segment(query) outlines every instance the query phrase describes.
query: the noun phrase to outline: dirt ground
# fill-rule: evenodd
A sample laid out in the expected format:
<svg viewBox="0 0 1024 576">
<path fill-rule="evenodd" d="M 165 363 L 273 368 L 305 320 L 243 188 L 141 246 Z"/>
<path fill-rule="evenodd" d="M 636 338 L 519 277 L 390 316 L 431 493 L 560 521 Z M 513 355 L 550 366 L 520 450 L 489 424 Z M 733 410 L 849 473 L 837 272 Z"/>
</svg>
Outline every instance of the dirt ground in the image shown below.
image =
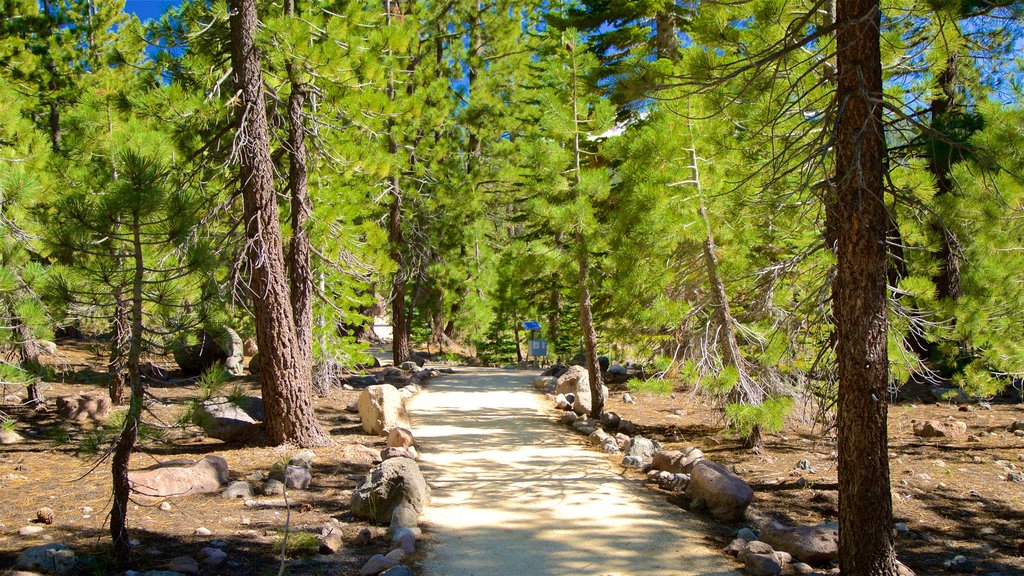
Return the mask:
<svg viewBox="0 0 1024 576">
<path fill-rule="evenodd" d="M 62 423 L 52 411 L 38 414 L 9 404 L 0 404 L 0 410 L 18 420 L 14 428 L 27 439 L 23 443 L 2 447 L 0 459 L 0 570 L 12 566 L 18 553 L 26 547 L 50 541 L 65 543 L 86 561 L 79 574 L 110 574 L 108 518 L 111 490 L 109 459 L 101 461 L 96 454 L 81 454 L 82 439 L 90 437 L 92 426 Z M 310 489 L 289 491 L 291 544 L 297 548 L 288 555 L 288 575 L 355 574 L 371 555 L 391 550 L 385 527 L 372 527 L 348 513 L 349 494 L 369 468 L 346 457 L 353 442 L 381 450 L 385 439 L 363 435 L 357 416 L 344 411 L 356 399 L 360 391 L 335 389 L 328 396 L 316 398 L 316 413 L 337 444 L 315 451 Z M 129 510 L 129 528 L 139 543 L 133 553 L 133 570 L 163 569 L 172 557 L 196 555 L 200 548 L 211 544 L 222 545 L 229 557 L 215 572 L 227 576 L 278 574 L 283 533 L 289 513 L 280 497 L 258 497 L 248 507 L 241 499 L 227 500 L 216 494 L 169 498 L 170 510 L 160 510 L 160 501 L 137 501 Z M 145 440 L 132 459 L 132 468 L 146 467 L 159 461 L 181 458 L 196 460 L 210 454 L 224 457 L 229 464 L 231 480 L 239 480 L 256 471 L 267 473 L 274 463 L 299 451 L 295 448 L 265 448 L 230 445 L 204 437 L 198 428 L 174 426 L 189 400 L 197 396 L 196 384 L 182 383 L 171 385 L 149 385 L 147 423 L 165 425 L 162 441 Z M 46 397 L 103 389 L 100 360 L 85 341 L 59 341 L 59 356 L 52 360 L 63 372 L 65 382 L 52 384 Z M 317 556 L 313 539 L 329 521 L 341 527 L 346 539 L 346 551 L 334 556 Z M 55 522 L 48 527 L 36 523 L 36 509 L 46 506 L 54 510 Z M 234 378 L 228 386 L 240 384 L 248 391 L 258 393 L 258 383 L 252 378 Z M 353 546 L 350 542 L 367 526 L 374 535 L 367 545 Z M 31 537 L 19 536 L 20 527 L 43 526 L 42 534 Z M 209 536 L 194 535 L 200 526 L 211 531 Z M 154 358 L 155 363 L 170 367 L 167 359 Z"/>
<path fill-rule="evenodd" d="M 894 403 L 889 412 L 892 492 L 898 531 L 897 544 L 900 559 L 922 576 L 949 573 L 942 565 L 960 554 L 975 562 L 975 574 L 1024 575 L 1024 482 L 1009 482 L 1008 474 L 1024 472 L 1024 439 L 1006 430 L 1013 421 L 1024 419 L 1024 406 L 1011 401 L 993 402 L 990 410 L 927 401 L 927 394 L 910 394 Z M 344 411 L 360 391 L 336 389 L 315 401 L 317 414 L 336 441 L 336 446 L 316 450 L 311 489 L 291 492 L 291 517 L 279 498 L 258 497 L 252 506 L 214 494 L 170 499 L 170 510 L 161 510 L 156 502 L 137 502 L 129 512 L 130 527 L 139 543 L 132 558 L 135 570 L 160 569 L 176 556 L 195 556 L 199 549 L 212 543 L 223 546 L 229 558 L 215 573 L 227 576 L 277 574 L 283 530 L 288 522 L 294 543 L 307 544 L 288 552 L 288 575 L 355 574 L 369 556 L 390 549 L 385 527 L 371 527 L 347 513 L 350 492 L 370 466 L 349 460 L 347 449 L 356 442 L 380 450 L 384 439 L 363 435 L 356 416 Z M 782 433 L 765 435 L 765 448 L 759 455 L 741 447 L 738 439 L 724 429 L 720 412 L 705 399 L 684 390 L 668 395 L 636 395 L 636 404 L 624 404 L 622 385 L 614 386 L 607 409 L 637 423 L 639 433 L 662 442 L 666 448 L 697 446 L 713 459 L 733 466 L 753 487 L 757 496 L 745 523 L 724 526 L 707 523 L 711 538 L 724 546 L 742 526 L 767 517 L 789 524 L 813 524 L 836 519 L 838 505 L 834 439 L 811 427 L 797 407 Z M 0 570 L 10 566 L 22 548 L 49 541 L 64 542 L 85 559 L 81 574 L 109 574 L 107 518 L 110 505 L 109 462 L 81 451 L 82 441 L 92 435 L 91 426 L 61 423 L 53 412 L 35 413 L 2 401 L 0 411 L 17 419 L 15 427 L 27 440 L 0 450 Z M 205 438 L 197 428 L 175 426 L 188 401 L 197 395 L 196 384 L 150 385 L 148 422 L 165 426 L 162 439 L 145 441 L 133 459 L 133 469 L 162 460 L 220 455 L 228 461 L 232 480 L 243 479 L 298 450 L 233 446 Z M 47 397 L 103 389 L 102 360 L 91 343 L 59 341 L 59 356 L 53 360 L 63 377 L 46 392 Z M 963 420 L 977 441 L 917 438 L 912 433 L 912 420 L 949 419 Z M 336 523 L 346 535 L 346 551 L 330 557 L 316 555 L 308 546 L 326 523 Z M 55 521 L 50 527 L 35 524 L 36 509 L 45 506 L 54 509 Z M 684 498 L 650 484 L 650 489 L 674 504 L 685 505 Z M 367 526 L 374 536 L 367 545 L 352 545 L 354 535 Z M 28 538 L 17 533 L 24 526 L 42 526 L 42 533 Z M 259 387 L 252 377 L 233 380 L 254 393 Z M 405 562 L 419 567 L 422 551 Z M 800 460 L 807 460 L 813 470 L 797 470 Z M 643 483 L 644 475 L 625 471 L 625 475 Z M 194 535 L 199 526 L 210 530 L 210 536 Z M 23 390 L 0 390 L 0 398 L 12 393 Z M 167 359 L 155 359 L 156 364 L 171 365 Z"/>
<path fill-rule="evenodd" d="M 1024 473 L 1024 437 L 1017 437 L 1007 429 L 1015 421 L 1024 419 L 1024 405 L 1008 400 L 991 402 L 991 411 L 973 404 L 962 407 L 933 401 L 925 391 L 905 389 L 889 410 L 890 471 L 895 520 L 899 527 L 896 540 L 898 557 L 920 576 L 950 573 L 943 564 L 960 554 L 975 562 L 974 574 L 1024 575 L 1024 482 L 1008 481 L 1008 473 Z M 624 385 L 611 385 L 611 398 L 606 409 L 639 424 L 638 433 L 662 442 L 667 449 L 697 446 L 710 458 L 732 466 L 755 489 L 755 499 L 745 523 L 720 527 L 721 543 L 727 543 L 738 529 L 758 519 L 773 519 L 789 525 L 816 524 L 837 519 L 838 507 L 835 437 L 813 429 L 797 405 L 781 433 L 764 435 L 765 447 L 760 455 L 742 447 L 738 438 L 723 428 L 721 412 L 702 397 L 685 390 L 668 395 L 634 394 L 635 404 L 623 403 Z M 913 435 L 913 420 L 946 420 L 950 417 L 968 424 L 967 436 L 956 439 L 924 439 Z M 685 506 L 683 499 L 652 484 L 651 489 L 664 492 L 667 498 Z M 797 469 L 801 460 L 807 460 L 814 472 Z"/>
</svg>

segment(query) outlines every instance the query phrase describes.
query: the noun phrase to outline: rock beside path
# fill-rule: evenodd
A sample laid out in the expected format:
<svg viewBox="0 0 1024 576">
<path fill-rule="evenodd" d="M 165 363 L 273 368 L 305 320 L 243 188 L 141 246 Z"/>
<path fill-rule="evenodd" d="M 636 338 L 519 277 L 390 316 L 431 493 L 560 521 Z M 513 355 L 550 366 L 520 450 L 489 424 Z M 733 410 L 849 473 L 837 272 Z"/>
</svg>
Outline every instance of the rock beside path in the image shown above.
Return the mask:
<svg viewBox="0 0 1024 576">
<path fill-rule="evenodd" d="M 827 524 L 819 526 L 804 526 L 788 527 L 772 520 L 762 527 L 759 539 L 767 543 L 775 548 L 789 553 L 796 559 L 807 564 L 818 565 L 826 564 L 838 558 L 838 544 L 839 540 L 838 527 Z"/>
<path fill-rule="evenodd" d="M 384 435 L 391 429 L 397 427 L 410 428 L 409 416 L 401 396 L 397 388 L 389 384 L 368 386 L 360 395 L 358 402 L 359 413 L 363 428 L 366 433 L 372 435 Z"/>
<path fill-rule="evenodd" d="M 398 457 L 385 460 L 373 468 L 353 491 L 350 502 L 351 511 L 356 516 L 370 519 L 374 523 L 381 524 L 391 522 L 394 511 L 403 504 L 408 504 L 416 515 L 422 514 L 430 499 L 430 491 L 416 461 L 408 458 Z"/>
<path fill-rule="evenodd" d="M 754 495 L 752 488 L 744 481 L 723 465 L 709 460 L 700 460 L 693 465 L 690 472 L 691 480 L 687 487 L 686 494 L 692 498 L 696 506 L 703 505 L 707 507 L 711 514 L 721 521 L 732 522 L 742 518 Z"/>
<path fill-rule="evenodd" d="M 246 401 L 251 407 L 252 413 L 241 406 L 241 402 L 235 403 L 224 397 L 215 397 L 200 404 L 195 420 L 207 436 L 227 442 L 240 442 L 252 437 L 256 432 L 259 425 L 257 416 L 262 417 L 262 401 L 258 399 Z"/>
<path fill-rule="evenodd" d="M 87 393 L 68 395 L 56 398 L 57 413 L 60 417 L 68 420 L 83 421 L 87 420 L 102 421 L 109 417 L 113 405 L 108 395 L 100 392 L 87 392 Z"/>
<path fill-rule="evenodd" d="M 129 471 L 128 478 L 133 492 L 144 496 L 157 497 L 170 497 L 217 492 L 228 482 L 229 476 L 228 465 L 224 458 L 217 456 L 207 456 L 197 462 L 189 460 L 175 460 L 161 463 L 144 469 Z"/>
</svg>

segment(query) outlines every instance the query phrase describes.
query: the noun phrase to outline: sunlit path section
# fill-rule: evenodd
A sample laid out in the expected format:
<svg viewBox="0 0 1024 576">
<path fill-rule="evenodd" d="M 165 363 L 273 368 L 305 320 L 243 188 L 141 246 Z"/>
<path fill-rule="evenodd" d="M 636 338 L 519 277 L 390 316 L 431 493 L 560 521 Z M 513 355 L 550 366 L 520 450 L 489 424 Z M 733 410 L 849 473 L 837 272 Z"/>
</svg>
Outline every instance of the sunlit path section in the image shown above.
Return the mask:
<svg viewBox="0 0 1024 576">
<path fill-rule="evenodd" d="M 601 454 L 579 446 L 542 411 L 543 397 L 528 389 L 533 373 L 462 368 L 457 374 L 436 379 L 412 401 L 411 408 L 424 473 L 434 490 L 433 501 L 422 520 L 434 535 L 425 566 L 427 576 L 550 576 L 570 574 L 667 576 L 736 574 L 727 559 L 707 544 L 700 525 L 681 510 L 664 503 L 636 482 L 622 478 Z"/>
</svg>

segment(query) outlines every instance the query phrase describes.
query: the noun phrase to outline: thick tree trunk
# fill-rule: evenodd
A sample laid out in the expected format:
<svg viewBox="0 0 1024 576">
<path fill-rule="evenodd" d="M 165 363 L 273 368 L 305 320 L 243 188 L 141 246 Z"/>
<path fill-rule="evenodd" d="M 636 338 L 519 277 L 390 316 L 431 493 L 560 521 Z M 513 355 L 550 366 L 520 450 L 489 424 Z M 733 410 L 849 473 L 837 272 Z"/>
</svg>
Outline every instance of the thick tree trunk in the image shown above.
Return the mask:
<svg viewBox="0 0 1024 576">
<path fill-rule="evenodd" d="M 556 277 L 552 284 L 548 302 L 550 311 L 547 320 L 548 325 L 547 329 L 548 343 L 548 358 L 551 358 L 553 354 L 558 354 L 557 341 L 560 335 L 560 327 L 561 291 Z"/>
<path fill-rule="evenodd" d="M 893 543 L 892 512 L 887 444 L 887 410 L 888 392 L 886 254 L 887 213 L 883 190 L 884 149 L 880 47 L 880 9 L 878 0 L 839 0 L 837 21 L 838 115 L 836 128 L 835 193 L 828 204 L 826 216 L 837 239 L 837 270 L 832 289 L 839 385 L 838 414 L 840 565 L 843 573 L 861 576 L 890 576 L 898 573 Z"/>
<path fill-rule="evenodd" d="M 288 442 L 305 447 L 327 444 L 329 440 L 318 424 L 310 396 L 311 373 L 309 364 L 303 361 L 296 334 L 283 255 L 281 235 L 273 179 L 260 57 L 253 40 L 258 23 L 255 0 L 232 0 L 230 20 L 233 68 L 235 73 L 235 87 L 240 93 L 236 155 L 239 162 L 252 297 L 260 359 L 262 395 L 266 413 L 265 423 L 268 440 L 275 445 Z"/>
<path fill-rule="evenodd" d="M 676 22 L 675 14 L 666 11 L 655 15 L 655 40 L 656 56 L 674 61 L 678 60 L 679 56 L 679 48 L 678 29 Z"/>
<path fill-rule="evenodd" d="M 128 361 L 130 350 L 130 303 L 124 294 L 117 293 L 115 297 L 115 304 L 108 367 L 108 375 L 109 379 L 108 392 L 113 404 L 118 405 L 123 404 L 125 391 L 129 387 Z"/>
<path fill-rule="evenodd" d="M 411 356 L 406 301 L 406 295 L 405 260 L 402 248 L 403 244 L 401 228 L 401 196 L 399 178 L 393 177 L 391 182 L 392 190 L 392 202 L 389 215 L 389 243 L 391 247 L 391 258 L 397 264 L 392 283 L 392 305 L 391 309 L 393 341 L 392 346 L 393 362 L 396 366 L 409 360 Z"/>
</svg>

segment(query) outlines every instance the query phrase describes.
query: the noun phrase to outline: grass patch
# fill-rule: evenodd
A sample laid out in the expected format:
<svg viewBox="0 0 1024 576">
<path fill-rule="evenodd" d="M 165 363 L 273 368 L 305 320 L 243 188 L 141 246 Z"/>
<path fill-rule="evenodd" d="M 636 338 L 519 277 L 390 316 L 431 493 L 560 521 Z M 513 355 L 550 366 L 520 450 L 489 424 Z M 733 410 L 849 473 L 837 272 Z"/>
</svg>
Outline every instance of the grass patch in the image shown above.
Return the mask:
<svg viewBox="0 0 1024 576">
<path fill-rule="evenodd" d="M 646 379 L 632 378 L 626 382 L 627 389 L 633 393 L 649 393 L 661 395 L 666 395 L 671 393 L 674 387 L 672 382 L 666 379 L 658 378 Z"/>
<path fill-rule="evenodd" d="M 309 532 L 295 531 L 289 532 L 287 536 L 287 542 L 285 543 L 285 531 L 278 531 L 278 536 L 275 546 L 275 552 L 279 552 L 283 544 L 286 546 L 286 555 L 291 556 L 308 556 L 318 553 L 320 546 L 320 542 L 317 536 Z"/>
</svg>

